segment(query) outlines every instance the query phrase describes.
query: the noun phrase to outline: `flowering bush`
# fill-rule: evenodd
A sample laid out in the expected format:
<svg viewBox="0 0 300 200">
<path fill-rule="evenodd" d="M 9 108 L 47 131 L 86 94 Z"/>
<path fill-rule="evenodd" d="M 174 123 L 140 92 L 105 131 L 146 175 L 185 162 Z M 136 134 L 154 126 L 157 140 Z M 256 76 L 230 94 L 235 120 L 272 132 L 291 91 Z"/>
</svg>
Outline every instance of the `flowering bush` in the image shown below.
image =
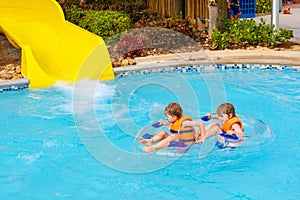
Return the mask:
<svg viewBox="0 0 300 200">
<path fill-rule="evenodd" d="M 198 26 L 196 22 L 191 20 L 188 16 L 186 19 L 176 18 L 163 18 L 155 20 L 148 20 L 143 18 L 138 21 L 134 26 L 135 28 L 152 27 L 163 28 L 173 30 L 188 36 L 197 41 L 201 41 L 203 34 L 205 31 L 198 30 Z"/>
<path fill-rule="evenodd" d="M 148 36 L 143 35 L 143 33 L 139 33 L 129 32 L 121 36 L 121 40 L 117 43 L 116 47 L 116 51 L 118 54 L 123 56 L 126 57 L 145 56 L 147 50 L 153 48 L 152 41 Z"/>
</svg>

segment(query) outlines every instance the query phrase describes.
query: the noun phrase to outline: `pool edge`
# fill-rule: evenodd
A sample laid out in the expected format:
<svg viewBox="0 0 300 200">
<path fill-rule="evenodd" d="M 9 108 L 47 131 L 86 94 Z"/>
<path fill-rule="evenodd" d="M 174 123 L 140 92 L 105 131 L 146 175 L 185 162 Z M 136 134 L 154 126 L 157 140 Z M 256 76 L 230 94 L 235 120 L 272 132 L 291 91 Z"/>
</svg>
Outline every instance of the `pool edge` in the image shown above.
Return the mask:
<svg viewBox="0 0 300 200">
<path fill-rule="evenodd" d="M 165 73 L 176 72 L 180 73 L 192 71 L 213 70 L 238 69 L 267 69 L 284 70 L 286 69 L 291 70 L 300 71 L 300 51 L 286 51 L 264 50 L 231 50 L 213 51 L 203 50 L 198 52 L 178 53 L 135 58 L 138 64 L 114 68 L 113 69 L 117 78 L 127 75 L 134 74 L 147 74 L 155 72 Z M 29 87 L 30 80 L 26 78 L 21 79 L 7 80 L 0 81 L 0 92 L 25 89 Z"/>
<path fill-rule="evenodd" d="M 0 81 L 0 92 L 6 91 L 10 91 L 21 90 L 27 88 L 28 88 L 30 80 L 26 78 L 21 78 L 23 79 L 16 79 L 10 80 Z"/>
</svg>

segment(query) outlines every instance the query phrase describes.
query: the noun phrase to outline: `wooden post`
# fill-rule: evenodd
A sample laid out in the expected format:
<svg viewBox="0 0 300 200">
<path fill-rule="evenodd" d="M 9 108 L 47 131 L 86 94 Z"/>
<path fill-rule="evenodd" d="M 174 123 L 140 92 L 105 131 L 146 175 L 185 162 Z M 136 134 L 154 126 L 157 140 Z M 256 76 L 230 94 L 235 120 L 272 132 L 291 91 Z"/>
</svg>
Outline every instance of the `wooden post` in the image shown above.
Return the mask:
<svg viewBox="0 0 300 200">
<path fill-rule="evenodd" d="M 209 23 L 208 34 L 211 39 L 212 34 L 212 30 L 218 27 L 218 23 L 217 25 L 218 19 L 218 7 L 215 5 L 208 5 L 209 15 Z"/>
<path fill-rule="evenodd" d="M 224 27 L 224 23 L 223 20 L 227 18 L 227 0 L 220 0 L 216 3 L 215 1 L 211 0 L 209 3 L 208 7 L 209 9 L 209 26 L 208 33 L 210 38 L 212 35 L 212 30 L 216 28 L 220 30 Z"/>
<path fill-rule="evenodd" d="M 225 20 L 228 16 L 226 15 L 228 15 L 227 4 L 228 3 L 227 0 L 218 0 L 218 13 L 217 26 L 219 30 L 222 30 L 224 27 L 224 18 Z"/>
</svg>

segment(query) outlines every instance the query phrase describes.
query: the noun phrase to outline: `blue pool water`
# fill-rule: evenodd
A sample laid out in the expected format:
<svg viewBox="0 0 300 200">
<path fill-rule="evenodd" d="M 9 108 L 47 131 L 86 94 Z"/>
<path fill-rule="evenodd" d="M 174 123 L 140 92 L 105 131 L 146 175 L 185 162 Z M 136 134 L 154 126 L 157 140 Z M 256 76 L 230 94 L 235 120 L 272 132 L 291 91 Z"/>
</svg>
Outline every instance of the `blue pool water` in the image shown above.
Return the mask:
<svg viewBox="0 0 300 200">
<path fill-rule="evenodd" d="M 200 73 L 174 74 L 152 74 L 141 76 L 130 76 L 115 80 L 101 83 L 84 81 L 72 86 L 63 84 L 45 89 L 13 91 L 0 93 L 0 125 L 1 129 L 0 140 L 0 193 L 1 199 L 173 199 L 300 199 L 300 138 L 299 134 L 300 92 L 300 73 L 292 70 L 261 70 L 238 70 L 204 71 Z M 234 150 L 222 150 L 215 148 L 207 155 L 199 156 L 200 145 L 183 156 L 145 154 L 133 147 L 134 138 L 138 131 L 152 122 L 163 117 L 163 109 L 170 101 L 176 101 L 182 104 L 185 113 L 197 119 L 208 112 L 214 112 L 218 104 L 228 100 L 235 105 L 237 114 L 243 117 L 245 125 L 254 117 L 267 125 L 270 129 L 268 134 L 260 133 L 257 127 L 253 128 L 256 132 L 255 143 L 253 134 L 248 138 L 249 143 Z"/>
</svg>

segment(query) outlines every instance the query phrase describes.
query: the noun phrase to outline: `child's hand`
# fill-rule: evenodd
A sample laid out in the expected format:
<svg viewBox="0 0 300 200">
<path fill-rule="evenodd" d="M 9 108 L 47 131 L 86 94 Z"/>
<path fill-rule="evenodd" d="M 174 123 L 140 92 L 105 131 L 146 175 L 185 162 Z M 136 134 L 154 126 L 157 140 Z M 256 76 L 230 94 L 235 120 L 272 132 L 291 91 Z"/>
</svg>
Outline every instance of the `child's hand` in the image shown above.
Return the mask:
<svg viewBox="0 0 300 200">
<path fill-rule="evenodd" d="M 207 113 L 206 116 L 209 118 L 207 119 L 211 119 L 212 118 L 211 113 Z"/>
<path fill-rule="evenodd" d="M 228 135 L 233 135 L 235 132 L 231 130 L 230 130 L 225 133 Z"/>
<path fill-rule="evenodd" d="M 161 119 L 157 122 L 160 122 L 161 125 L 166 125 L 167 123 L 162 119 Z"/>
</svg>

